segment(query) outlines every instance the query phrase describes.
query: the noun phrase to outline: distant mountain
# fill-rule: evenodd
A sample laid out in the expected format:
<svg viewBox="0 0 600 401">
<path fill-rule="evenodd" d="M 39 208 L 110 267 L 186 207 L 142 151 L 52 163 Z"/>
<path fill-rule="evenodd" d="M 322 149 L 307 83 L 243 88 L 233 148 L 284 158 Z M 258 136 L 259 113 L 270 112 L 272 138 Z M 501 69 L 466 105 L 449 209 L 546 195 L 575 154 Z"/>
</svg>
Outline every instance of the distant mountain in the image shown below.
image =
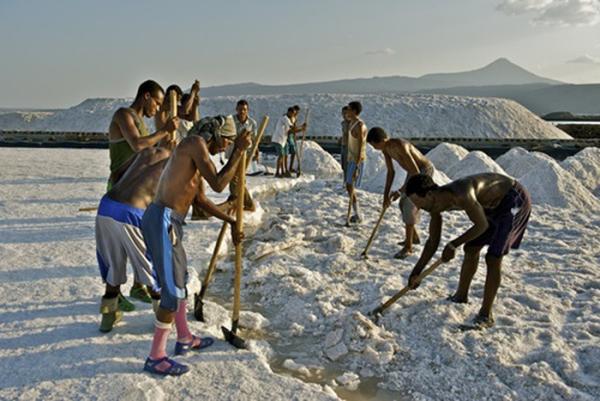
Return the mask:
<svg viewBox="0 0 600 401">
<path fill-rule="evenodd" d="M 259 95 L 288 94 L 343 93 L 359 94 L 374 93 L 402 93 L 423 91 L 439 88 L 448 88 L 466 86 L 499 85 L 544 84 L 550 85 L 561 84 L 561 82 L 538 76 L 524 69 L 504 58 L 501 58 L 482 68 L 470 71 L 453 73 L 430 74 L 419 77 L 394 76 L 350 79 L 287 85 L 265 85 L 254 83 L 244 83 L 203 88 L 202 93 L 203 97 L 222 96 L 236 96 Z"/>
<path fill-rule="evenodd" d="M 566 111 L 576 114 L 600 114 L 600 84 L 582 84 L 578 85 L 570 84 L 559 85 L 537 84 L 523 85 L 483 86 L 471 86 L 424 90 L 418 92 L 425 93 L 461 96 L 494 97 L 506 98 L 516 101 L 538 115 L 543 115 L 558 111 Z"/>
<path fill-rule="evenodd" d="M 501 58 L 482 68 L 470 71 L 453 73 L 429 74 L 423 76 L 419 79 L 452 82 L 455 84 L 447 87 L 456 86 L 478 86 L 501 85 L 520 85 L 544 83 L 553 85 L 562 84 L 562 82 L 541 77 L 530 72 L 504 58 Z"/>
</svg>

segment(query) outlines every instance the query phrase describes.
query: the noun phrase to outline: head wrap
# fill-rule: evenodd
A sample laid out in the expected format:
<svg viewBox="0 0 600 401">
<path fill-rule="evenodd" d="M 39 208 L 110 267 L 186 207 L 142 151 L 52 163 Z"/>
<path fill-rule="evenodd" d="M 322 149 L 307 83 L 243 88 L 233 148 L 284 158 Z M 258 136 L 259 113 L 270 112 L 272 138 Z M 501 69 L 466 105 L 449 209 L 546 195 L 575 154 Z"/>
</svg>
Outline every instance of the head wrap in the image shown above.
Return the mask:
<svg viewBox="0 0 600 401">
<path fill-rule="evenodd" d="M 188 135 L 198 135 L 207 141 L 221 137 L 228 139 L 234 139 L 237 133 L 235 123 L 232 115 L 223 116 L 222 115 L 211 117 L 206 117 L 201 119 L 189 130 Z"/>
</svg>

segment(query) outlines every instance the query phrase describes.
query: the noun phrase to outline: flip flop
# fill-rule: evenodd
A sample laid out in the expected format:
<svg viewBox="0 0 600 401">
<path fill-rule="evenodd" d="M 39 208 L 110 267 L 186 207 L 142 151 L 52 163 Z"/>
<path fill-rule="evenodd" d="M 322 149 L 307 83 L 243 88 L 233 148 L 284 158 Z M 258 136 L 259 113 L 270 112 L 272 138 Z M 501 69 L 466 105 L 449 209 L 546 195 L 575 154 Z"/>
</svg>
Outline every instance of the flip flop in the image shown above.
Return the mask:
<svg viewBox="0 0 600 401">
<path fill-rule="evenodd" d="M 143 370 L 153 374 L 156 374 L 164 376 L 179 376 L 189 371 L 189 366 L 181 364 L 165 356 L 165 357 L 155 360 L 148 357 L 145 362 Z M 165 370 L 158 370 L 157 366 L 163 362 L 167 362 L 171 365 Z"/>
<path fill-rule="evenodd" d="M 210 337 L 202 337 L 202 338 L 192 335 L 193 339 L 188 343 L 183 343 L 176 341 L 174 355 L 184 355 L 190 350 L 201 350 L 210 346 L 214 343 L 214 339 Z M 193 342 L 199 338 L 200 342 L 197 346 L 192 346 Z"/>
</svg>

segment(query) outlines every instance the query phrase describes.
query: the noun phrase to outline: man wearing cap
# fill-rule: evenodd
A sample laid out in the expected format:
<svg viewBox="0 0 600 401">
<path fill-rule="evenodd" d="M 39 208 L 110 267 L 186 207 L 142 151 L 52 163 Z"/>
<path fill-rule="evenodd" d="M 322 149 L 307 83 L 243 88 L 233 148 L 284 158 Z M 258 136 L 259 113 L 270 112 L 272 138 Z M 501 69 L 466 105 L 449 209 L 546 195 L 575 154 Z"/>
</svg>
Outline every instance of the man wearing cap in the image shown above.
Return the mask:
<svg viewBox="0 0 600 401">
<path fill-rule="evenodd" d="M 187 263 L 185 251 L 182 244 L 183 236 L 182 224 L 184 217 L 197 194 L 204 197 L 203 178 L 213 190 L 220 192 L 225 188 L 234 175 L 242 154 L 251 144 L 250 132 L 246 132 L 236 137 L 236 127 L 232 116 L 206 117 L 197 122 L 175 149 L 160 178 L 155 198 L 145 212 L 142 219 L 142 231 L 146 245 L 153 262 L 153 268 L 161 289 L 161 300 L 156 312 L 155 331 L 150 354 L 145 363 L 144 370 L 158 375 L 180 375 L 189 371 L 188 367 L 167 357 L 166 344 L 173 320 L 177 331 L 177 341 L 175 345 L 175 355 L 182 355 L 191 350 L 199 350 L 212 344 L 213 339 L 193 336 L 188 327 L 186 312 L 187 303 L 186 299 Z M 235 146 L 232 156 L 222 170 L 218 172 L 210 157 L 224 150 L 235 137 Z M 232 238 L 235 245 L 241 240 L 234 229 L 235 219 L 216 207 L 211 207 L 208 212 L 232 225 Z"/>
</svg>

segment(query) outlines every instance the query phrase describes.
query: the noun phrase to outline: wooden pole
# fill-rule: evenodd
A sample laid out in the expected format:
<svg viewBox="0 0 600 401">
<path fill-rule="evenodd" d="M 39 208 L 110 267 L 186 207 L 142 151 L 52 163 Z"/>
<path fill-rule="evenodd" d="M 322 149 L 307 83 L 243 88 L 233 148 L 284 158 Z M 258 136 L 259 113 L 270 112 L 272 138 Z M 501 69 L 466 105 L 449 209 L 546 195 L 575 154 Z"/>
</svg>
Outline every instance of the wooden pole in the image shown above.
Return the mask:
<svg viewBox="0 0 600 401">
<path fill-rule="evenodd" d="M 387 301 L 383 304 L 374 309 L 370 314 L 374 316 L 381 314 L 401 297 L 411 290 L 411 287 L 406 286 L 394 295 Z M 441 258 L 435 262 L 428 268 L 421 272 L 419 276 L 419 280 L 422 280 L 430 274 L 438 267 L 444 262 Z"/>
<path fill-rule="evenodd" d="M 241 242 L 235 245 L 235 266 L 234 289 L 234 298 L 232 318 L 232 327 L 231 331 L 235 334 L 239 321 L 241 289 L 242 263 L 242 245 Z M 238 177 L 236 219 L 236 223 L 235 228 L 238 235 L 243 234 L 243 220 L 244 198 L 246 166 L 246 151 L 242 155 L 238 170 Z"/>
<path fill-rule="evenodd" d="M 176 117 L 177 117 L 177 93 L 175 90 L 171 90 L 169 93 L 170 107 L 170 114 L 171 118 Z M 176 131 L 172 131 L 171 134 L 171 139 L 173 142 L 176 138 Z"/>
<path fill-rule="evenodd" d="M 194 314 L 197 320 L 204 321 L 203 310 L 203 299 L 215 269 L 220 249 L 228 224 L 227 222 L 223 222 L 218 237 L 209 265 L 202 284 L 201 290 L 195 297 Z M 269 116 L 264 116 L 258 128 L 257 135 L 250 152 L 250 160 L 258 150 L 258 148 L 261 140 L 263 136 L 269 121 Z M 240 167 L 245 165 L 245 171 L 246 171 L 250 163 L 245 160 L 240 162 Z M 239 203 L 239 195 L 240 185 L 238 182 L 238 199 L 235 200 Z M 244 182 L 241 188 L 245 189 L 245 173 L 244 174 Z M 243 191 L 241 197 L 243 200 Z"/>
<path fill-rule="evenodd" d="M 306 132 L 308 127 L 308 122 L 310 114 L 310 108 L 307 108 L 307 111 L 305 116 L 304 123 L 306 124 L 306 128 L 303 132 L 302 139 L 302 141 L 298 150 L 298 168 L 297 177 L 301 176 L 302 160 L 303 152 L 303 148 L 306 136 Z"/>
</svg>

